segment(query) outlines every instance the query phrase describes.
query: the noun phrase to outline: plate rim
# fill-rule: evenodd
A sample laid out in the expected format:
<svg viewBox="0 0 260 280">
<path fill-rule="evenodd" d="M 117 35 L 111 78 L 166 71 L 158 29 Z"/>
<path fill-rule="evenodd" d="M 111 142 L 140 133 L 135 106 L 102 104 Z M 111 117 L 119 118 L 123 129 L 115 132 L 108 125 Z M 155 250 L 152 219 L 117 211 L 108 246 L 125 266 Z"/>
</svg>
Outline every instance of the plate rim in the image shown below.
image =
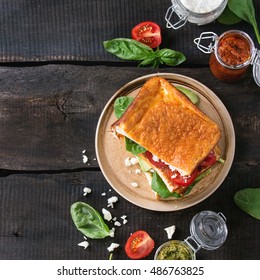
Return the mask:
<svg viewBox="0 0 260 280">
<path fill-rule="evenodd" d="M 232 166 L 234 158 L 235 152 L 235 132 L 232 120 L 230 115 L 227 109 L 219 97 L 210 89 L 205 85 L 197 80 L 189 77 L 185 75 L 172 73 L 163 72 L 161 73 L 156 73 L 144 75 L 134 79 L 125 84 L 121 87 L 110 97 L 102 111 L 98 120 L 95 136 L 95 147 L 97 160 L 102 173 L 106 180 L 113 189 L 126 200 L 135 205 L 142 208 L 155 211 L 162 212 L 179 211 L 193 206 L 198 204 L 206 199 L 214 193 L 221 185 L 224 181 L 228 174 Z M 194 83 L 202 88 L 204 93 L 211 98 L 211 94 L 221 106 L 221 109 L 225 111 L 225 116 L 228 116 L 229 129 L 232 129 L 228 132 L 233 136 L 232 139 L 228 139 L 230 143 L 231 150 L 229 149 L 228 153 L 229 155 L 227 168 L 226 168 L 222 177 L 216 187 L 211 190 L 197 201 L 195 201 L 184 207 L 179 208 L 174 205 L 176 201 L 156 200 L 157 204 L 164 204 L 168 206 L 171 201 L 174 207 L 168 207 L 160 209 L 152 206 L 150 207 L 134 202 L 119 191 L 112 183 L 110 179 L 103 168 L 102 161 L 100 157 L 98 145 L 99 139 L 100 128 L 103 119 L 107 111 L 114 99 L 121 95 L 119 94 L 124 92 L 129 87 L 133 87 L 130 92 L 135 88 L 139 88 L 139 84 L 143 84 L 147 80 L 153 77 L 161 77 L 167 80 L 175 80 L 178 78 L 186 79 Z M 214 106 L 215 109 L 215 104 L 210 103 Z M 136 85 L 134 88 L 132 85 Z M 227 137 L 227 135 L 224 136 Z"/>
</svg>

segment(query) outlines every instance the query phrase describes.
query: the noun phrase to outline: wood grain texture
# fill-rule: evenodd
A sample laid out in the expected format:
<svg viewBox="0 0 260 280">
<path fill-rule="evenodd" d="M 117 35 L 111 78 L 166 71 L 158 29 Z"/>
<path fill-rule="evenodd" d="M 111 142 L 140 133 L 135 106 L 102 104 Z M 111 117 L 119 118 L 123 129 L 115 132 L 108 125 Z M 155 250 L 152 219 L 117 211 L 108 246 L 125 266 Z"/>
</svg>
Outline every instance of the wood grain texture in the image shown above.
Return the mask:
<svg viewBox="0 0 260 280">
<path fill-rule="evenodd" d="M 161 26 L 163 38 L 161 48 L 171 48 L 184 53 L 187 58 L 186 64 L 208 65 L 208 56 L 197 50 L 193 40 L 199 36 L 201 32 L 212 31 L 219 35 L 227 30 L 227 26 L 220 24 L 216 21 L 203 27 L 188 23 L 180 30 L 167 29 L 164 17 L 168 8 L 171 4 L 171 0 L 150 0 L 149 2 L 136 0 L 76 0 L 42 0 L 16 1 L 0 0 L 0 62 L 19 62 L 62 61 L 113 62 L 119 62 L 119 59 L 105 51 L 102 44 L 103 41 L 121 37 L 131 38 L 131 29 L 140 22 L 149 20 L 155 22 Z M 252 39 L 256 42 L 252 27 L 248 24 L 240 23 L 230 28 L 242 30 L 252 35 Z M 260 19 L 260 1 L 254 1 L 256 12 L 256 18 Z"/>
<path fill-rule="evenodd" d="M 175 212 L 162 213 L 146 210 L 129 203 L 112 190 L 99 171 L 87 171 L 57 174 L 31 174 L 11 175 L 5 178 L 0 178 L 0 190 L 1 194 L 0 215 L 1 220 L 0 235 L 1 252 L 0 259 L 108 259 L 109 254 L 106 248 L 113 242 L 119 243 L 120 247 L 114 252 L 113 259 L 128 259 L 124 251 L 125 242 L 131 233 L 139 229 L 146 230 L 155 239 L 156 248 L 168 239 L 164 228 L 174 224 L 177 228 L 173 238 L 182 240 L 189 235 L 189 225 L 193 216 L 202 210 L 209 209 L 216 212 L 222 211 L 227 219 L 227 224 L 229 232 L 226 242 L 222 247 L 214 251 L 200 250 L 197 255 L 197 259 L 260 259 L 260 247 L 258 241 L 258 237 L 260 233 L 260 223 L 241 211 L 232 200 L 234 192 L 240 189 L 242 185 L 249 184 L 256 186 L 258 180 L 254 175 L 258 167 L 249 167 L 245 165 L 234 165 L 229 176 L 222 185 L 211 197 L 194 207 Z M 90 204 L 100 212 L 104 206 L 108 211 L 121 222 L 121 215 L 127 215 L 128 223 L 116 228 L 115 237 L 98 240 L 88 239 L 90 246 L 85 250 L 77 245 L 84 240 L 82 234 L 77 230 L 72 221 L 69 212 L 71 204 L 77 201 L 82 201 Z M 119 201 L 115 203 L 113 209 L 107 207 L 107 199 L 115 195 L 119 197 Z M 93 190 L 89 195 L 83 197 L 83 189 L 87 186 Z M 153 253 L 146 258 L 151 260 L 155 252 L 155 248 Z M 113 228 L 113 223 L 107 222 L 109 228 Z M 104 191 L 107 196 L 100 196 Z"/>
<path fill-rule="evenodd" d="M 123 77 L 121 68 L 100 66 L 89 67 L 68 65 L 48 65 L 35 67 L 0 67 L 0 126 L 1 130 L 0 139 L 1 169 L 16 170 L 61 170 L 81 168 L 97 168 L 94 143 L 97 122 L 105 105 L 113 94 L 124 85 L 136 78 L 151 73 L 156 73 L 153 69 L 125 67 Z M 215 79 L 207 68 L 199 68 L 192 71 L 187 68 L 162 68 L 156 71 L 163 73 L 165 72 L 182 74 L 198 80 L 212 90 L 222 101 L 228 110 L 234 123 L 237 143 L 236 156 L 237 161 L 259 163 L 260 156 L 259 151 L 259 88 L 255 85 L 250 73 L 245 79 L 238 83 L 228 85 Z M 89 159 L 87 165 L 82 162 L 82 153 L 84 149 Z"/>
</svg>

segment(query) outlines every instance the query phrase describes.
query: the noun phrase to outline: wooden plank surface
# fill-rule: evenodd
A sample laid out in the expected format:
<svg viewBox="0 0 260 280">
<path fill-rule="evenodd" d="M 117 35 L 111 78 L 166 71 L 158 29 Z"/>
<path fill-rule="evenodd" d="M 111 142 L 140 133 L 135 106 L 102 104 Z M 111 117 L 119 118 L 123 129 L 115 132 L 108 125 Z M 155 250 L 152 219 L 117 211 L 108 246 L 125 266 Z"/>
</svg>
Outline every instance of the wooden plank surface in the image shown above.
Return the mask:
<svg viewBox="0 0 260 280">
<path fill-rule="evenodd" d="M 229 233 L 225 245 L 214 251 L 200 250 L 197 255 L 197 259 L 260 259 L 260 246 L 258 240 L 260 232 L 260 223 L 241 211 L 233 202 L 233 194 L 243 186 L 256 186 L 259 180 L 254 175 L 258 167 L 253 168 L 245 165 L 234 165 L 229 175 L 223 184 L 211 197 L 194 207 L 175 212 L 162 213 L 143 209 L 132 204 L 120 197 L 107 183 L 99 171 L 86 171 L 56 174 L 16 174 L 0 179 L 0 189 L 1 197 L 0 212 L 1 216 L 0 239 L 1 248 L 0 259 L 108 259 L 109 254 L 106 248 L 113 242 L 119 243 L 120 247 L 114 252 L 113 259 L 128 259 L 124 251 L 124 245 L 130 234 L 136 230 L 143 229 L 150 233 L 155 241 L 156 247 L 168 240 L 164 228 L 174 224 L 177 228 L 173 238 L 182 240 L 190 235 L 189 226 L 192 217 L 200 211 L 208 209 L 217 212 L 221 211 L 226 216 Z M 85 250 L 77 245 L 84 240 L 83 235 L 75 228 L 69 213 L 71 204 L 77 201 L 82 201 L 88 203 L 101 212 L 103 207 L 110 211 L 121 222 L 121 215 L 127 215 L 128 223 L 116 228 L 115 237 L 98 240 L 88 239 L 90 246 Z M 113 209 L 107 207 L 107 199 L 115 195 L 119 197 L 119 201 L 115 203 Z M 87 186 L 93 190 L 89 195 L 83 197 L 83 189 Z M 155 249 L 147 258 L 152 260 Z M 114 226 L 111 222 L 107 222 L 110 229 Z M 104 191 L 107 196 L 100 196 Z"/>
<path fill-rule="evenodd" d="M 0 0 L 0 35 L 1 39 L 0 50 L 0 62 L 64 61 L 111 62 L 116 62 L 120 60 L 104 51 L 102 41 L 120 37 L 131 38 L 131 29 L 137 24 L 144 21 L 153 21 L 161 26 L 163 38 L 161 48 L 171 48 L 184 53 L 187 57 L 186 65 L 208 65 L 208 59 L 206 55 L 196 49 L 193 40 L 205 31 L 212 31 L 219 35 L 228 29 L 236 29 L 245 31 L 249 34 L 253 34 L 252 26 L 244 22 L 228 27 L 215 22 L 204 26 L 198 26 L 188 23 L 180 30 L 167 29 L 164 17 L 168 8 L 172 5 L 170 0 L 151 0 L 147 1 L 131 0 L 54 0 L 32 0 L 28 1 L 12 0 Z M 260 2 L 255 0 L 256 18 L 260 20 Z M 254 34 L 251 38 L 256 42 Z"/>
<path fill-rule="evenodd" d="M 127 67 L 123 68 L 124 73 L 123 77 L 121 68 L 114 67 L 96 66 L 89 67 L 70 65 L 48 65 L 35 67 L 0 67 L 1 84 L 0 89 L 0 126 L 1 130 L 0 139 L 1 169 L 30 171 L 37 170 L 61 170 L 83 168 L 97 168 L 98 164 L 95 158 L 95 136 L 96 126 L 100 115 L 105 105 L 113 94 L 125 84 L 136 78 L 150 73 L 165 72 L 182 74 L 194 78 L 203 83 L 216 93 L 227 108 L 233 120 L 237 144 L 236 161 L 252 164 L 259 163 L 260 156 L 259 151 L 259 88 L 255 85 L 250 72 L 247 78 L 240 82 L 228 85 L 215 79 L 211 74 L 208 68 L 200 68 L 193 71 L 187 68 L 161 68 L 157 70 L 143 68 Z M 89 158 L 89 162 L 85 165 L 82 160 L 82 150 L 86 150 L 86 154 Z"/>
</svg>

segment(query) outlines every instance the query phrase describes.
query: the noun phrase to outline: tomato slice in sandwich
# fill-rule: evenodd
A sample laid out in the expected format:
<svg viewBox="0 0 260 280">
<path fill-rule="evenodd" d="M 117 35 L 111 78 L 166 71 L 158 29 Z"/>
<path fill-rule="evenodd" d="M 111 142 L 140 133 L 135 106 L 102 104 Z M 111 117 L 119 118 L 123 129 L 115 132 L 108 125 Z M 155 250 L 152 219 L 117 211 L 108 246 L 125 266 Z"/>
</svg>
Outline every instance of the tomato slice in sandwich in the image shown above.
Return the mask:
<svg viewBox="0 0 260 280">
<path fill-rule="evenodd" d="M 133 39 L 138 41 L 142 43 L 151 47 L 151 48 L 155 48 L 161 44 L 161 31 L 160 26 L 153 22 L 147 21 L 146 22 L 142 22 L 135 26 L 132 30 L 131 34 Z"/>
<path fill-rule="evenodd" d="M 190 174 L 192 175 L 187 176 L 183 176 L 177 171 L 172 171 L 171 174 L 171 180 L 176 184 L 180 186 L 188 186 L 192 184 L 196 178 L 198 173 L 198 169 L 196 169 Z"/>
<path fill-rule="evenodd" d="M 149 235 L 146 231 L 140 230 L 135 232 L 128 238 L 128 239 L 125 246 L 125 250 L 128 257 L 132 259 L 141 259 L 149 255 L 153 249 L 155 244 L 154 241 Z"/>
<path fill-rule="evenodd" d="M 216 158 L 216 153 L 215 155 L 214 151 L 211 151 L 208 155 L 204 160 L 204 161 L 200 163 L 200 166 L 204 167 L 208 167 L 213 165 L 215 164 L 217 159 Z"/>
</svg>

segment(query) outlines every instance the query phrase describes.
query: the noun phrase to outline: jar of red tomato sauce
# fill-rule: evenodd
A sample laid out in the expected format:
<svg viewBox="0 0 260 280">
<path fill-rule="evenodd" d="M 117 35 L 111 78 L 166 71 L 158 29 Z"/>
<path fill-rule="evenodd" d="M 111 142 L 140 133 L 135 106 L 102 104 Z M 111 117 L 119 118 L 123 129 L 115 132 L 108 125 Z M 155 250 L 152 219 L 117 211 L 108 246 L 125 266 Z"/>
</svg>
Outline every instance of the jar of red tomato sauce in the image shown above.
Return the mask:
<svg viewBox="0 0 260 280">
<path fill-rule="evenodd" d="M 231 30 L 224 33 L 218 37 L 215 33 L 211 32 L 203 32 L 200 37 L 195 39 L 194 41 L 198 48 L 205 53 L 210 53 L 209 65 L 212 73 L 217 78 L 223 81 L 228 82 L 234 82 L 240 80 L 244 75 L 247 71 L 251 63 L 253 66 L 253 75 L 256 82 L 260 87 L 260 52 L 256 49 L 252 40 L 249 35 L 242 31 L 236 30 Z M 210 41 L 210 45 L 206 46 L 202 43 Z"/>
</svg>

